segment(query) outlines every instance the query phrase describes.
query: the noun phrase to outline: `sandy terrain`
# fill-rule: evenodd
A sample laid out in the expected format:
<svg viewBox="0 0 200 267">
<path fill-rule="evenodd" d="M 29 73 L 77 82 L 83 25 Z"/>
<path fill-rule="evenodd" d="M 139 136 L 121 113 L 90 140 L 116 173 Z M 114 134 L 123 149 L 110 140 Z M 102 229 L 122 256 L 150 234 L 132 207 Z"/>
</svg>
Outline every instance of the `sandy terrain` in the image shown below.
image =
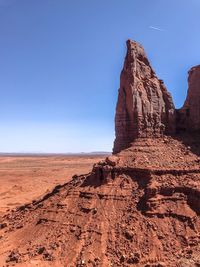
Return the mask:
<svg viewBox="0 0 200 267">
<path fill-rule="evenodd" d="M 131 147 L 107 158 L 94 166 L 92 173 L 75 177 L 63 185 L 54 186 L 53 190 L 43 195 L 28 205 L 24 205 L 15 210 L 9 212 L 0 217 L 0 267 L 22 267 L 127 267 L 131 266 L 144 267 L 186 267 L 200 266 L 200 186 L 200 174 L 199 155 L 192 153 L 192 145 L 186 147 L 183 143 L 170 137 L 137 139 Z M 92 159 L 84 159 L 86 167 Z M 55 164 L 55 159 L 51 164 Z"/>
<path fill-rule="evenodd" d="M 64 183 L 70 180 L 73 175 L 87 173 L 91 170 L 92 165 L 100 160 L 105 158 L 105 155 L 81 155 L 65 156 L 1 156 L 0 159 L 0 215 L 9 209 L 13 209 L 22 204 L 27 203 L 40 196 L 52 189 L 55 185 Z"/>
</svg>

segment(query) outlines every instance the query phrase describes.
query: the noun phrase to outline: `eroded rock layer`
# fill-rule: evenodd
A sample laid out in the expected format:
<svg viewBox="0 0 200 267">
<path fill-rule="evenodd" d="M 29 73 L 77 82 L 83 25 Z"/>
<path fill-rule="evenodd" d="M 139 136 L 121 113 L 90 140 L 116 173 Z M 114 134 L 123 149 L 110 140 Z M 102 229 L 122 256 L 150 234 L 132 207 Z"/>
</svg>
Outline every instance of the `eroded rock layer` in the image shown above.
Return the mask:
<svg viewBox="0 0 200 267">
<path fill-rule="evenodd" d="M 62 186 L 58 186 L 51 192 L 40 199 L 35 200 L 30 204 L 22 206 L 1 218 L 0 225 L 2 226 L 0 244 L 1 251 L 0 260 L 4 257 L 4 262 L 18 266 L 44 266 L 67 267 L 122 266 L 169 267 L 200 266 L 200 171 L 199 158 L 180 142 L 168 137 L 152 139 L 146 138 L 136 140 L 134 146 L 95 165 L 91 173 L 79 177 L 75 176 L 72 181 Z"/>
<path fill-rule="evenodd" d="M 115 124 L 116 137 L 113 152 L 117 153 L 123 149 L 128 147 L 137 137 L 159 137 L 164 134 L 172 134 L 174 131 L 175 122 L 173 101 L 162 80 L 158 79 L 150 64 L 142 46 L 135 42 L 128 39 L 127 44 L 127 53 L 120 79 L 120 86 L 117 105 L 116 109 Z"/>
</svg>

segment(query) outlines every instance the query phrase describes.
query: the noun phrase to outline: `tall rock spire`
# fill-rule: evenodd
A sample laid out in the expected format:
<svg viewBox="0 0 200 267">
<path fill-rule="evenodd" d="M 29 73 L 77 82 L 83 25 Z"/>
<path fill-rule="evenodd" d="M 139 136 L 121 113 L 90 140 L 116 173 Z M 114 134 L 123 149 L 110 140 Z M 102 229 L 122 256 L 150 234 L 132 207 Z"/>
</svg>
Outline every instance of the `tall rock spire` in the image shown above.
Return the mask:
<svg viewBox="0 0 200 267">
<path fill-rule="evenodd" d="M 113 153 L 117 153 L 123 149 L 127 148 L 137 137 L 158 137 L 164 134 L 172 134 L 174 131 L 174 111 L 175 111 L 173 102 L 170 94 L 162 81 L 158 79 L 154 71 L 151 66 L 142 46 L 131 40 L 127 40 L 127 52 L 122 72 L 121 72 L 119 92 L 115 118 L 115 126 L 116 138 L 114 144 Z"/>
<path fill-rule="evenodd" d="M 177 111 L 177 128 L 178 132 L 183 132 L 187 131 L 188 132 L 195 131 L 199 131 L 200 129 L 200 65 L 199 65 L 190 69 L 189 73 L 188 82 L 188 91 L 186 99 L 184 104 L 182 108 L 178 110 Z"/>
</svg>

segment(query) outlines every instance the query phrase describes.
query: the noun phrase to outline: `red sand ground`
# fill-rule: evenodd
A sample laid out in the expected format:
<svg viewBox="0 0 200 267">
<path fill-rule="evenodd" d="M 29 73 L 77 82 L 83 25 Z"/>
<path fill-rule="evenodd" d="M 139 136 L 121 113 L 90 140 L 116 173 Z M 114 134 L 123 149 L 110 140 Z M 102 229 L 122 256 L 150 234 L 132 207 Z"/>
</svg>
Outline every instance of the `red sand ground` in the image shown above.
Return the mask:
<svg viewBox="0 0 200 267">
<path fill-rule="evenodd" d="M 200 266 L 200 192 L 199 188 L 200 180 L 200 159 L 197 153 L 193 153 L 193 149 L 197 147 L 193 137 L 190 146 L 186 146 L 180 141 L 167 137 L 157 139 L 137 139 L 131 147 L 114 156 L 108 158 L 95 165 L 91 173 L 75 177 L 67 183 L 56 187 L 50 192 L 37 199 L 28 205 L 24 205 L 19 208 L 0 217 L 0 260 L 2 266 L 39 267 L 123 267 L 135 266 L 140 267 L 195 267 Z"/>
<path fill-rule="evenodd" d="M 64 183 L 69 181 L 74 174 L 80 175 L 79 174 L 87 173 L 92 169 L 93 164 L 106 157 L 103 155 L 77 155 L 71 156 L 68 156 L 16 156 L 18 157 L 13 156 L 9 157 L 5 156 L 0 156 L 0 215 L 6 211 L 6 210 L 15 208 L 20 205 L 30 202 L 34 199 L 39 197 L 49 190 L 51 190 L 55 185 Z"/>
</svg>

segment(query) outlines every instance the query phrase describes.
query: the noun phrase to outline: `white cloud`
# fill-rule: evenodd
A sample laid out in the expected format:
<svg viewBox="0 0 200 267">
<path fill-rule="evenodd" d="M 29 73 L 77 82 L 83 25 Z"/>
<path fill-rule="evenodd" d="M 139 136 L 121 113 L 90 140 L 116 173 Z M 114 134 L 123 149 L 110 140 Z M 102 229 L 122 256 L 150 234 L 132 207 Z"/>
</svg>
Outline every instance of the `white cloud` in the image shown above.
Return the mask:
<svg viewBox="0 0 200 267">
<path fill-rule="evenodd" d="M 157 27 L 153 26 L 149 26 L 149 28 L 157 31 L 164 31 L 164 29 Z"/>
</svg>

